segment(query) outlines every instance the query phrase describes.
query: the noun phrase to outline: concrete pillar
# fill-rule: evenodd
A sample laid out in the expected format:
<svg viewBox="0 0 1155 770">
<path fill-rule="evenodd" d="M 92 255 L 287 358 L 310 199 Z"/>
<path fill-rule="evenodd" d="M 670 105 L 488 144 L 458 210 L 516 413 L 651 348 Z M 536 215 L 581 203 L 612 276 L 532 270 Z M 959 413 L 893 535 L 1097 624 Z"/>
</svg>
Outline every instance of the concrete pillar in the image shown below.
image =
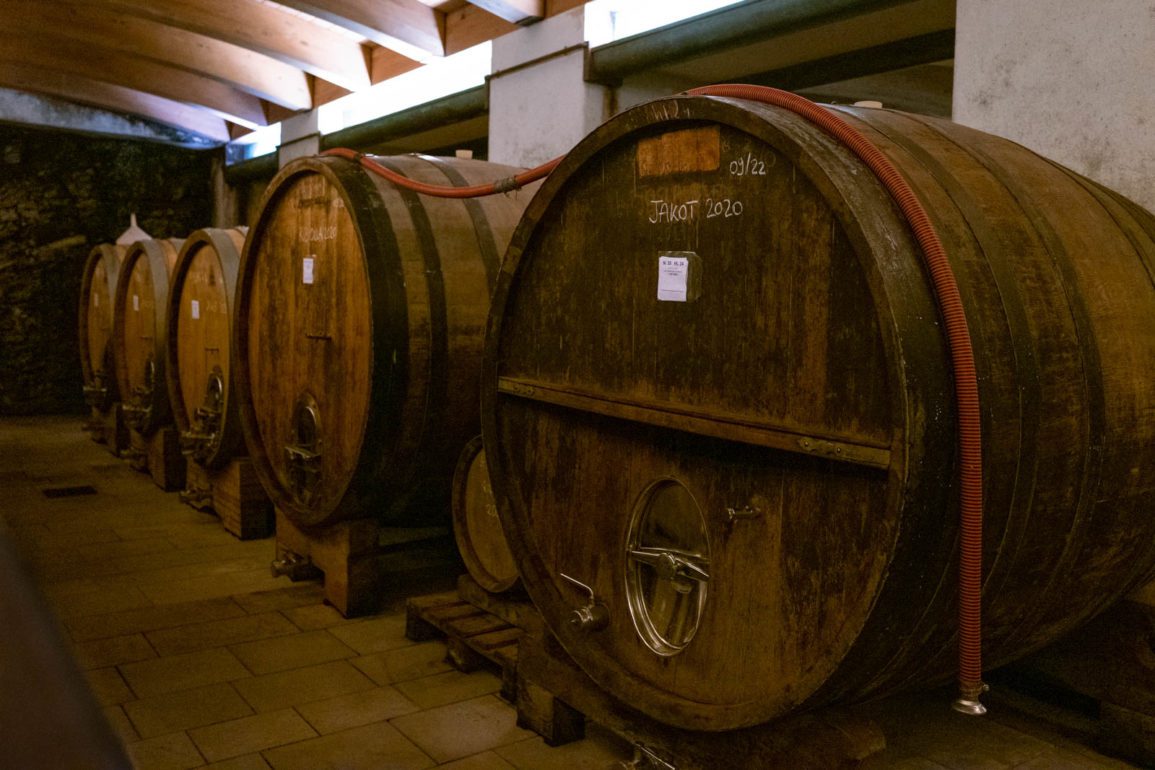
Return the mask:
<svg viewBox="0 0 1155 770">
<path fill-rule="evenodd" d="M 320 133 L 318 125 L 318 110 L 314 109 L 309 112 L 292 116 L 282 121 L 281 126 L 281 140 L 278 149 L 278 166 L 282 167 L 296 158 L 315 155 L 320 152 Z"/>
<path fill-rule="evenodd" d="M 584 9 L 580 7 L 493 41 L 493 73 L 489 82 L 489 157 L 491 161 L 522 166 L 534 166 L 567 152 L 579 141 L 608 117 L 611 95 L 606 87 L 585 83 Z"/>
<path fill-rule="evenodd" d="M 959 123 L 1012 139 L 1129 197 L 1149 209 L 1155 209 L 1155 78 L 1152 70 L 1155 48 L 1155 0 L 957 0 L 957 25 L 953 117 Z"/>
</svg>

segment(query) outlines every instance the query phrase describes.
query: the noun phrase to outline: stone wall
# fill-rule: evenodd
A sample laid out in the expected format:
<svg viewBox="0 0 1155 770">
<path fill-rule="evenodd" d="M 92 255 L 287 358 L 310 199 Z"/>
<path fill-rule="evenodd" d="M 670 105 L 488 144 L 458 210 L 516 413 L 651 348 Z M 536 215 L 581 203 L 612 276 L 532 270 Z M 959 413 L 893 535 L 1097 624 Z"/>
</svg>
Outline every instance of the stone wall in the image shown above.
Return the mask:
<svg viewBox="0 0 1155 770">
<path fill-rule="evenodd" d="M 154 237 L 182 237 L 211 221 L 211 152 L 185 150 L 154 143 L 93 137 L 77 134 L 0 125 L 0 415 L 82 412 L 84 408 L 77 336 L 80 275 L 89 252 L 95 244 L 113 241 L 128 225 L 130 213 L 136 212 L 139 225 Z"/>
</svg>

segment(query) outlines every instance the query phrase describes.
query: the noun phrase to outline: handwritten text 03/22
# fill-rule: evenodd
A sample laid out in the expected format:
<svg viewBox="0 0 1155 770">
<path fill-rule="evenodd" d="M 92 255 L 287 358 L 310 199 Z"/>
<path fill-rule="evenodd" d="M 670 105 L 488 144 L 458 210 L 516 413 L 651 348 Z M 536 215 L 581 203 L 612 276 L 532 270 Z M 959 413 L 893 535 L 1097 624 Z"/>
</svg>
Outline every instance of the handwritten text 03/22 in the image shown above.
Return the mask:
<svg viewBox="0 0 1155 770">
<path fill-rule="evenodd" d="M 691 222 L 697 219 L 704 212 L 705 219 L 711 219 L 716 217 L 729 218 L 740 216 L 744 208 L 742 202 L 728 198 L 715 199 L 707 197 L 703 200 L 697 199 L 680 202 L 674 202 L 662 200 L 653 200 L 649 201 L 648 221 L 653 224 L 666 223 Z"/>
</svg>

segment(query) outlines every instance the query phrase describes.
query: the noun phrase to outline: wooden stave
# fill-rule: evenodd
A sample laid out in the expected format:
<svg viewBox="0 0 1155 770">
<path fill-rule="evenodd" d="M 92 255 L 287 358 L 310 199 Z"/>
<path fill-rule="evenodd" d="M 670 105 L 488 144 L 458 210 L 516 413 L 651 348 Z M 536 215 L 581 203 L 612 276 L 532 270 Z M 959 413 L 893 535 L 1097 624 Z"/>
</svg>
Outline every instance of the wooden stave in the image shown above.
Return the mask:
<svg viewBox="0 0 1155 770">
<path fill-rule="evenodd" d="M 209 248 L 217 255 L 221 270 L 229 313 L 229 342 L 232 337 L 231 327 L 235 317 L 235 286 L 240 257 L 247 227 L 233 228 L 206 228 L 195 231 L 184 240 L 170 279 L 165 317 L 165 350 L 168 396 L 175 425 L 182 434 L 191 428 L 190 412 L 198 407 L 194 403 L 191 410 L 186 402 L 182 386 L 179 350 L 180 302 L 188 273 L 200 249 Z M 210 469 L 221 468 L 232 459 L 245 456 L 245 447 L 238 416 L 230 363 L 229 371 L 225 371 L 225 410 L 222 418 L 220 438 L 204 461 L 194 460 Z"/>
<path fill-rule="evenodd" d="M 472 535 L 474 528 L 470 526 L 470 510 L 477 505 L 472 505 L 468 490 L 470 473 L 479 457 L 483 457 L 484 449 L 482 437 L 477 435 L 462 451 L 452 481 L 452 498 L 451 507 L 454 537 L 460 554 L 469 574 L 481 588 L 490 593 L 499 594 L 515 589 L 520 585 L 520 578 L 515 566 L 511 563 L 508 570 L 504 569 L 505 565 L 484 557 L 475 545 Z M 499 549 L 498 561 L 513 560 L 502 534 L 501 542 L 492 546 Z M 490 538 L 495 534 L 491 531 L 486 533 Z M 504 553 L 499 551 L 503 545 Z"/>
<path fill-rule="evenodd" d="M 1069 526 L 1052 524 L 1053 532 L 1071 535 L 1082 553 L 1064 547 L 1051 563 L 1044 562 L 1039 543 L 1024 516 L 1006 515 L 1002 504 L 986 504 L 986 521 L 995 523 L 1016 546 L 996 549 L 984 539 L 984 573 L 987 584 L 1002 580 L 992 602 L 986 598 L 994 589 L 984 588 L 984 623 L 985 668 L 994 668 L 1036 650 L 1095 616 L 1130 590 L 1152 579 L 1155 557 L 1151 546 L 1133 548 L 1125 566 L 1117 563 L 1114 574 L 1104 575 L 1099 556 L 1109 555 L 1107 534 L 1092 532 L 1102 490 L 1115 493 L 1116 521 L 1134 529 L 1142 520 L 1127 500 L 1125 484 L 1107 482 L 1090 467 L 1099 451 L 1089 438 L 1085 446 L 1084 491 Z M 1033 165 L 1015 167 L 1003 161 L 1025 151 L 1014 143 L 943 121 L 885 111 L 853 114 L 843 110 L 847 119 L 892 155 L 909 150 L 910 142 L 895 142 L 895 120 L 937 130 L 945 142 L 938 150 L 970 142 L 966 149 L 995 182 L 1004 186 L 1052 256 L 1077 251 L 1078 242 L 1089 232 L 1114 243 L 1102 247 L 1105 254 L 1115 248 L 1129 269 L 1150 286 L 1155 279 L 1155 216 L 1107 189 L 1051 161 L 1031 155 Z M 1085 263 L 1070 255 L 1070 264 L 1062 264 L 1058 272 L 1073 317 L 1085 377 L 1083 381 L 1089 431 L 1120 454 L 1143 466 L 1150 466 L 1155 456 L 1137 436 L 1150 433 L 1150 426 L 1133 431 L 1111 423 L 1110 413 L 1130 397 L 1143 398 L 1142 386 L 1125 393 L 1109 384 L 1109 370 L 1117 370 L 1127 354 L 1108 349 L 1114 344 L 1102 321 L 1103 303 L 1094 303 Z M 908 651 L 904 661 L 889 664 L 908 671 L 895 688 L 945 680 L 957 657 L 954 638 L 940 625 L 924 632 L 931 654 Z M 948 571 L 930 613 L 953 614 L 956 586 L 953 573 Z M 1047 586 L 1034 597 L 1021 586 L 1027 569 L 1049 577 Z M 1013 302 L 999 305 L 1012 327 L 1011 341 L 1016 358 L 1029 340 L 1013 329 Z M 1047 419 L 1038 416 L 1038 446 L 1019 444 L 1024 450 L 1043 453 L 1049 445 Z M 1053 458 L 1034 459 L 1035 494 L 1047 485 L 1038 481 Z M 1001 480 L 999 472 L 988 468 L 984 488 L 989 492 Z M 1038 380 L 1045 389 L 1050 378 L 1040 353 Z M 1001 293 L 1008 290 L 1010 278 L 999 274 L 992 283 Z M 1116 277 L 1115 285 L 1142 290 L 1142 280 L 1133 283 Z M 994 434 L 997 422 L 984 414 L 984 432 Z M 939 184 L 952 184 L 948 172 L 938 171 Z M 988 261 L 986 268 L 995 271 L 1009 267 Z M 999 399 L 987 398 L 987 410 L 997 407 Z M 1097 221 L 1074 223 L 1093 212 Z M 1135 317 L 1155 318 L 1149 307 Z M 1010 504 L 1014 494 L 1005 490 L 1000 497 Z M 1127 336 L 1142 345 L 1141 331 Z M 986 239 L 1001 234 L 992 224 Z M 1019 613 L 1019 607 L 1034 607 L 1028 614 Z M 1063 211 L 1048 219 L 1046 211 Z M 987 373 L 1000 369 L 987 363 Z M 1078 573 L 1079 580 L 1064 579 Z M 984 438 L 984 447 L 995 438 Z"/>
<path fill-rule="evenodd" d="M 415 421 L 404 413 L 422 399 L 412 381 L 413 372 L 431 364 L 412 350 L 409 330 L 411 306 L 406 290 L 429 293 L 425 276 L 411 273 L 406 281 L 399 262 L 398 229 L 408 240 L 434 242 L 434 260 L 446 255 L 439 230 L 434 230 L 428 218 L 427 199 L 397 188 L 340 158 L 302 158 L 285 167 L 267 188 L 242 255 L 237 292 L 237 323 L 233 341 L 240 422 L 259 479 L 276 506 L 301 527 L 319 527 L 354 518 L 375 517 L 385 522 L 406 523 L 433 497 L 440 509 L 460 448 L 477 432 L 476 407 L 464 408 L 470 397 L 448 390 L 457 408 L 443 409 L 451 418 L 442 447 L 430 447 L 430 438 L 414 427 Z M 329 183 L 353 219 L 361 254 L 375 254 L 376 268 L 368 272 L 373 348 L 370 371 L 380 373 L 361 438 L 355 465 L 337 500 L 323 509 L 301 503 L 288 491 L 262 440 L 256 412 L 249 351 L 255 348 L 244 331 L 255 280 L 257 252 L 273 208 L 295 177 L 316 173 Z M 487 302 L 500 255 L 523 204 L 505 195 L 505 200 L 458 202 L 457 218 L 470 217 L 478 245 L 475 263 L 484 263 L 484 276 L 454 280 Z M 517 169 L 487 163 L 416 156 L 375 159 L 419 180 L 442 185 L 488 181 Z M 480 312 L 474 366 L 479 371 L 484 312 Z M 424 233 L 414 234 L 413 211 L 425 220 Z M 415 482 L 410 478 L 422 465 L 434 467 Z M 384 398 L 380 393 L 403 393 L 403 399 Z"/>
<path fill-rule="evenodd" d="M 663 721 L 694 729 L 728 729 L 762 721 L 775 715 L 755 708 L 704 708 L 667 698 L 654 686 L 631 679 L 628 672 L 611 671 L 594 658 L 602 652 L 588 653 L 589 637 L 583 638 L 566 627 L 565 619 L 575 600 L 557 587 L 542 561 L 534 555 L 539 545 L 528 532 L 527 503 L 508 476 L 503 431 L 512 431 L 498 413 L 504 397 L 496 389 L 501 370 L 495 360 L 508 353 L 502 344 L 504 315 L 515 286 L 522 256 L 533 247 L 531 229 L 538 225 L 570 176 L 610 143 L 654 121 L 699 120 L 724 120 L 753 132 L 758 126 L 726 112 L 734 106 L 753 115 L 774 116 L 773 108 L 721 99 L 711 106 L 684 98 L 658 101 L 635 110 L 632 117 L 620 116 L 596 131 L 564 161 L 526 213 L 510 247 L 503 275 L 495 294 L 488 335 L 483 386 L 483 431 L 487 445 L 496 450 L 490 460 L 495 488 L 506 529 L 530 593 L 561 640 L 588 672 L 612 693 Z M 907 661 L 912 670 L 906 678 L 892 673 L 889 683 L 864 674 L 856 678 L 839 669 L 843 680 L 818 689 L 802 707 L 855 699 L 895 686 L 947 677 L 953 650 L 948 635 L 927 642 L 939 671 L 930 674 Z M 953 405 L 949 399 L 949 382 L 945 370 L 926 375 L 936 383 L 926 391 L 936 393 L 940 429 L 953 430 Z M 934 467 L 921 469 L 925 476 L 947 473 L 952 478 L 953 447 L 941 441 L 921 447 L 939 458 Z M 1149 549 L 1126 579 L 1117 580 L 1109 594 L 1115 597 L 1150 573 L 1153 560 Z M 944 569 L 935 602 L 938 610 L 953 603 L 953 572 Z M 867 640 L 846 658 L 869 672 L 888 664 L 887 658 L 872 660 L 863 650 Z M 886 113 L 843 110 L 849 122 L 870 134 L 871 119 Z M 1046 640 L 1027 636 L 1015 652 L 1000 651 L 992 657 L 996 663 L 1029 651 Z M 926 340 L 923 351 L 912 358 L 932 365 L 934 357 L 943 357 L 942 341 Z M 1150 239 L 1155 230 L 1150 216 L 1139 210 L 1134 240 Z M 938 553 L 950 553 L 953 531 L 930 541 Z M 908 576 L 913 555 L 909 549 L 894 560 L 905 562 Z M 927 455 L 911 459 L 907 473 L 913 472 Z M 1124 209 L 1128 204 L 1107 191 L 1102 193 Z M 954 500 L 940 499 L 942 508 L 954 510 Z M 919 612 L 908 612 L 910 625 L 917 626 Z M 879 633 L 876 629 L 863 637 L 875 639 Z M 650 109 L 650 120 L 636 117 Z M 895 444 L 895 458 L 905 448 Z M 1066 173 L 1082 185 L 1092 184 Z M 980 374 L 988 363 L 980 361 Z"/>
<path fill-rule="evenodd" d="M 81 278 L 78 336 L 81 359 L 82 382 L 86 388 L 96 386 L 95 375 L 98 370 L 102 372 L 102 385 L 106 390 L 106 395 L 95 408 L 104 415 L 119 398 L 111 351 L 115 289 L 119 271 L 119 264 L 126 250 L 123 246 L 115 244 L 99 244 L 92 249 L 86 261 Z M 92 292 L 101 288 L 93 286 L 93 276 L 98 262 L 105 262 L 105 284 L 102 292 L 108 317 L 108 336 L 104 343 L 100 368 L 94 366 L 90 340 L 89 317 L 92 305 L 91 300 Z"/>
<path fill-rule="evenodd" d="M 137 241 L 128 248 L 122 261 L 117 281 L 114 309 L 113 353 L 118 388 L 126 407 L 132 405 L 134 375 L 128 371 L 126 347 L 126 329 L 125 316 L 132 270 L 138 259 L 147 258 L 152 279 L 153 299 L 155 303 L 155 335 L 152 354 L 155 365 L 155 380 L 150 403 L 144 406 L 151 408 L 148 418 L 137 429 L 146 438 L 172 421 L 165 368 L 165 321 L 169 278 L 184 239 L 173 238 Z"/>
</svg>

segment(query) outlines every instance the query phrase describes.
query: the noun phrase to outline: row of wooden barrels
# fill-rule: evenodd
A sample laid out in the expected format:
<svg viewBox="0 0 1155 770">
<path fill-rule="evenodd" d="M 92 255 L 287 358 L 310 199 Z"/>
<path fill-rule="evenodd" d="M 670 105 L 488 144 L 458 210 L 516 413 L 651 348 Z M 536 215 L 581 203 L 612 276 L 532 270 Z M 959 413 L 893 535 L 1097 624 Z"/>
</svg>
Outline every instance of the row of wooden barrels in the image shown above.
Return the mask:
<svg viewBox="0 0 1155 770">
<path fill-rule="evenodd" d="M 155 419 L 168 405 L 159 383 L 167 368 L 178 422 L 197 408 L 241 429 L 263 483 L 277 506 L 305 527 L 366 515 L 404 521 L 438 509 L 462 447 L 482 428 L 456 483 L 477 501 L 475 541 L 508 538 L 508 551 L 477 554 L 495 589 L 517 576 L 563 646 L 594 680 L 637 710 L 672 725 L 699 730 L 731 730 L 825 704 L 852 701 L 947 678 L 954 669 L 959 458 L 952 371 L 936 297 L 911 225 L 861 154 L 790 110 L 728 98 L 679 95 L 627 110 L 585 138 L 537 190 L 463 201 L 420 196 L 334 157 L 294 161 L 274 179 L 240 256 L 197 259 L 212 244 L 241 244 L 237 231 L 133 246 L 117 272 L 113 251 L 95 253 L 90 285 L 107 280 L 115 305 L 113 361 L 122 398 L 152 395 L 141 414 Z M 1085 621 L 1152 575 L 1155 559 L 1155 217 L 1124 198 L 1011 142 L 938 120 L 883 110 L 830 107 L 903 176 L 939 235 L 962 297 L 980 387 L 984 480 L 983 647 L 990 666 L 1025 654 Z M 462 186 L 511 174 L 491 164 L 410 156 L 377 161 L 423 183 Z M 168 319 L 150 331 L 136 320 L 163 307 L 172 266 Z M 89 358 L 100 363 L 99 335 L 88 330 Z"/>
<path fill-rule="evenodd" d="M 270 187 L 256 228 L 200 229 L 185 239 L 141 240 L 130 246 L 101 245 L 91 251 L 82 279 L 80 323 L 81 360 L 88 402 L 99 415 L 121 403 L 129 426 L 145 438 L 174 422 L 187 457 L 210 470 L 249 455 L 273 503 L 299 526 L 317 527 L 352 518 L 374 516 L 394 524 L 438 517 L 462 447 L 478 434 L 478 373 L 486 313 L 500 255 L 531 193 L 462 202 L 418 199 L 333 157 L 290 164 Z M 470 160 L 406 157 L 387 160 L 415 180 L 460 185 L 491 180 L 517 170 Z"/>
</svg>

